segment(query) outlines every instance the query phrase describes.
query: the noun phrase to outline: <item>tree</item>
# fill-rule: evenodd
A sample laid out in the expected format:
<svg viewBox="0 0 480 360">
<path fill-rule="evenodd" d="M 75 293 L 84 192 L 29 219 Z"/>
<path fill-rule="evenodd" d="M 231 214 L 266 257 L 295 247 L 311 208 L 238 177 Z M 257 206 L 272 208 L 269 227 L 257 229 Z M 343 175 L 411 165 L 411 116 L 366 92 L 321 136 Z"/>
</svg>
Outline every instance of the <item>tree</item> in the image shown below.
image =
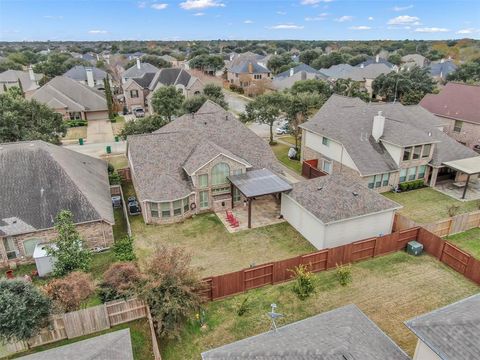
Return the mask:
<svg viewBox="0 0 480 360">
<path fill-rule="evenodd" d="M 214 71 L 221 70 L 225 66 L 223 58 L 221 56 L 213 55 L 204 54 L 193 57 L 189 62 L 189 66 L 194 69 L 198 69 L 204 71 Z"/>
<path fill-rule="evenodd" d="M 290 54 L 286 53 L 282 55 L 273 55 L 269 60 L 267 64 L 267 66 L 274 74 L 278 74 L 280 69 L 285 66 L 295 66 L 295 64 L 292 60 Z"/>
<path fill-rule="evenodd" d="M 461 65 L 452 73 L 447 76 L 447 80 L 452 81 L 460 81 L 473 84 L 476 83 L 480 83 L 480 57 L 472 61 L 468 62 Z"/>
<path fill-rule="evenodd" d="M 330 84 L 323 80 L 313 79 L 309 79 L 307 80 L 303 80 L 295 82 L 293 86 L 289 89 L 292 94 L 303 93 L 316 93 L 325 95 L 328 98 L 331 94 L 331 88 Z"/>
<path fill-rule="evenodd" d="M 95 287 L 90 275 L 83 272 L 72 272 L 63 278 L 55 279 L 47 284 L 44 289 L 48 296 L 49 296 L 58 312 L 71 312 L 79 309 L 82 303 L 90 297 L 95 292 Z"/>
<path fill-rule="evenodd" d="M 10 87 L 7 92 L 0 94 L 0 142 L 11 142 L 29 140 L 42 140 L 56 144 L 60 144 L 60 138 L 66 134 L 66 126 L 60 114 L 56 113 L 48 107 L 33 100 L 27 100 L 22 97 L 21 91 L 16 87 Z"/>
<path fill-rule="evenodd" d="M 246 105 L 245 115 L 243 116 L 243 120 L 248 121 L 254 121 L 259 123 L 263 123 L 269 125 L 270 131 L 270 144 L 274 144 L 273 135 L 273 125 L 275 120 L 279 117 L 283 103 L 284 99 L 284 95 L 280 93 L 276 92 L 271 92 L 257 97 Z"/>
<path fill-rule="evenodd" d="M 7 70 L 22 70 L 22 65 L 7 59 L 4 60 L 0 61 L 0 72 L 3 72 Z"/>
<path fill-rule="evenodd" d="M 185 99 L 182 106 L 184 112 L 187 113 L 194 113 L 198 111 L 208 98 L 204 95 L 198 95 L 196 96 Z"/>
<path fill-rule="evenodd" d="M 70 54 L 66 53 L 62 53 L 52 52 L 46 60 L 38 63 L 34 67 L 34 71 L 37 73 L 41 73 L 45 74 L 45 79 L 47 80 L 51 79 L 56 76 L 63 74 L 71 68 L 76 65 L 80 65 L 91 66 L 87 61 L 80 59 L 73 58 Z"/>
<path fill-rule="evenodd" d="M 134 251 L 133 242 L 134 241 L 133 237 L 126 235 L 120 239 L 116 240 L 113 246 L 113 251 L 117 260 L 122 261 L 133 261 L 137 258 Z"/>
<path fill-rule="evenodd" d="M 158 335 L 164 338 L 178 338 L 182 327 L 192 314 L 198 310 L 202 300 L 198 293 L 202 286 L 201 280 L 197 277 L 198 272 L 190 267 L 191 256 L 181 248 L 169 248 L 162 246 L 154 253 L 157 254 L 149 262 L 147 266 L 145 285 L 141 294 L 149 305 Z"/>
<path fill-rule="evenodd" d="M 56 216 L 55 229 L 58 234 L 54 241 L 56 247 L 47 247 L 47 253 L 55 258 L 56 260 L 54 264 L 54 276 L 63 276 L 76 270 L 87 271 L 90 267 L 92 255 L 90 251 L 85 246 L 85 244 L 77 230 L 73 221 L 73 214 L 67 210 L 63 210 Z"/>
<path fill-rule="evenodd" d="M 138 292 L 143 278 L 142 275 L 135 264 L 131 262 L 121 262 L 112 264 L 103 275 L 103 281 L 101 285 L 101 295 L 104 301 L 109 301 L 120 298 L 128 298 L 133 296 Z"/>
<path fill-rule="evenodd" d="M 223 107 L 223 108 L 227 110 L 228 108 L 228 104 L 225 100 L 224 94 L 221 87 L 211 83 L 204 86 L 203 93 L 207 99 L 211 100 L 216 103 Z"/>
<path fill-rule="evenodd" d="M 345 96 L 352 97 L 358 97 L 367 102 L 370 98 L 370 95 L 362 87 L 359 82 L 349 79 L 337 79 L 333 87 L 334 93 Z"/>
<path fill-rule="evenodd" d="M 164 118 L 169 122 L 171 121 L 173 116 L 179 115 L 185 97 L 182 93 L 181 90 L 177 90 L 174 86 L 170 85 L 171 86 L 165 86 L 160 88 L 154 92 L 151 101 L 154 112 Z"/>
<path fill-rule="evenodd" d="M 114 105 L 113 101 L 113 97 L 110 85 L 109 75 L 107 74 L 106 78 L 104 78 L 104 90 L 106 98 L 108 111 L 108 115 L 110 120 L 112 120 L 115 118 L 115 114 L 113 109 Z"/>
<path fill-rule="evenodd" d="M 168 122 L 164 118 L 158 115 L 152 115 L 146 117 L 137 119 L 133 121 L 126 122 L 124 127 L 120 133 L 120 137 L 125 140 L 127 139 L 127 136 L 132 135 L 148 133 L 152 133 L 152 132 L 157 130 L 166 124 Z"/>
<path fill-rule="evenodd" d="M 304 63 L 308 65 L 309 65 L 316 59 L 320 56 L 320 53 L 314 50 L 308 50 L 304 51 L 299 54 L 299 58 L 300 62 Z"/>
<path fill-rule="evenodd" d="M 391 63 L 395 65 L 400 65 L 401 63 L 401 56 L 398 54 L 393 54 L 389 56 L 387 60 Z"/>
<path fill-rule="evenodd" d="M 50 300 L 36 287 L 30 282 L 19 280 L 6 280 L 0 280 L 0 340 L 7 342 L 12 340 L 16 341 L 27 340 L 38 333 L 38 332 L 46 322 L 50 314 L 51 306 Z"/>
</svg>

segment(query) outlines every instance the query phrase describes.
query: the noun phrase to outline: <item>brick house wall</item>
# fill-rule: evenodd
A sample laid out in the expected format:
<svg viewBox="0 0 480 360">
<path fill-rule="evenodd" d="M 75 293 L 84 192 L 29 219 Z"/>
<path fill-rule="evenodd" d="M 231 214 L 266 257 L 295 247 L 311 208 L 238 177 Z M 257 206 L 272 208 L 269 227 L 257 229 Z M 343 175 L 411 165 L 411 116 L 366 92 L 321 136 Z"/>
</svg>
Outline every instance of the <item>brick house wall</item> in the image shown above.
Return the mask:
<svg viewBox="0 0 480 360">
<path fill-rule="evenodd" d="M 34 239 L 39 241 L 39 243 L 48 243 L 52 241 L 56 238 L 57 234 L 56 230 L 53 228 L 52 228 L 39 231 L 12 236 L 18 254 L 16 260 L 9 260 L 8 261 L 3 239 L 5 238 L 0 237 L 0 266 L 8 266 L 9 263 L 29 263 L 35 261 L 30 257 L 26 257 L 24 245 L 25 241 Z M 109 224 L 103 221 L 88 222 L 90 223 L 77 224 L 76 228 L 87 245 L 91 249 L 99 247 L 110 247 L 114 241 L 112 225 Z"/>
<path fill-rule="evenodd" d="M 454 119 L 439 117 L 445 123 L 444 130 L 450 137 L 472 149 L 476 145 L 480 145 L 480 124 L 478 124 L 462 121 L 462 125 L 459 132 L 454 131 L 455 121 Z"/>
<path fill-rule="evenodd" d="M 130 112 L 136 107 L 145 108 L 146 104 L 146 96 L 148 95 L 147 90 L 144 90 L 139 84 L 134 81 L 132 81 L 124 87 L 123 92 L 124 90 L 125 104 Z M 132 97 L 132 91 L 136 90 L 138 93 L 138 97 Z"/>
</svg>

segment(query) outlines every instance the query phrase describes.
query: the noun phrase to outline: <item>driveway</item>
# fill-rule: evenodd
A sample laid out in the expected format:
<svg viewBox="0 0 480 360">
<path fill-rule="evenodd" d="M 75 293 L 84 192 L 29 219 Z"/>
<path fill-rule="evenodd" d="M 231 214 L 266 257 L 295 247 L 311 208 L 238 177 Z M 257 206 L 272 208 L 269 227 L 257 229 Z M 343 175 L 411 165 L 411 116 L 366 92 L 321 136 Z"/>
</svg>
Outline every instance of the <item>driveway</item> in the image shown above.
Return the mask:
<svg viewBox="0 0 480 360">
<path fill-rule="evenodd" d="M 248 122 L 247 127 L 260 137 L 268 139 L 270 136 L 270 132 L 269 125 L 265 124 L 255 123 L 249 123 Z M 278 120 L 276 121 L 275 121 L 273 126 L 274 138 L 276 137 L 275 130 L 276 128 L 280 126 L 280 121 Z"/>
<path fill-rule="evenodd" d="M 111 146 L 112 155 L 125 154 L 126 152 L 126 141 L 122 141 L 118 142 L 110 141 L 111 142 L 96 143 L 92 143 L 88 142 L 84 145 L 74 144 L 68 145 L 64 145 L 65 148 L 87 155 L 98 158 L 103 158 L 106 154 L 106 147 Z"/>
<path fill-rule="evenodd" d="M 114 140 L 112 125 L 108 119 L 104 119 L 100 120 L 89 120 L 87 128 L 87 139 L 88 143 L 102 143 L 109 142 Z"/>
<path fill-rule="evenodd" d="M 231 92 L 232 91 L 223 90 L 224 95 L 225 99 L 229 106 L 229 110 L 237 114 L 238 115 L 244 112 L 245 110 L 246 104 L 250 101 L 247 97 Z"/>
</svg>

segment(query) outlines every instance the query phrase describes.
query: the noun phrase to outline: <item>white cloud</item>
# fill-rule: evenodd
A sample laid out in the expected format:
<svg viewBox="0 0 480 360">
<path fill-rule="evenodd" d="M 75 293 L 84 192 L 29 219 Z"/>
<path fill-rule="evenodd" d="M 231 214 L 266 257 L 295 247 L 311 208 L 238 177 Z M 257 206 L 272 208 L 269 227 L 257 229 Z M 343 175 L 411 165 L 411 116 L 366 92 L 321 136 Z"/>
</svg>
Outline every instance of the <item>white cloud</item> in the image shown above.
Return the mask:
<svg viewBox="0 0 480 360">
<path fill-rule="evenodd" d="M 139 7 L 137 8 L 145 8 L 147 4 L 146 1 L 142 1 L 138 2 L 137 6 Z"/>
<path fill-rule="evenodd" d="M 415 32 L 428 33 L 432 33 L 447 32 L 450 30 L 445 28 L 431 27 L 425 27 L 423 28 L 417 28 L 416 27 Z"/>
<path fill-rule="evenodd" d="M 168 6 L 168 4 L 166 3 L 155 3 L 151 5 L 151 9 L 152 8 L 156 10 L 163 10 L 167 8 Z"/>
<path fill-rule="evenodd" d="M 373 21 L 375 19 L 371 16 L 369 17 L 368 18 L 369 21 Z"/>
<path fill-rule="evenodd" d="M 348 29 L 355 30 L 369 30 L 372 28 L 368 26 L 353 26 Z"/>
<path fill-rule="evenodd" d="M 403 11 L 413 8 L 413 5 L 410 5 L 406 6 L 396 6 L 392 9 L 397 12 L 402 11 Z"/>
<path fill-rule="evenodd" d="M 285 15 L 288 13 L 285 11 L 277 11 L 276 13 L 279 15 Z"/>
<path fill-rule="evenodd" d="M 322 2 L 324 3 L 328 3 L 334 1 L 332 0 L 302 0 L 301 3 L 303 5 L 316 5 Z"/>
<path fill-rule="evenodd" d="M 248 20 L 248 19 L 243 22 L 246 24 L 251 24 L 254 22 L 252 20 Z"/>
<path fill-rule="evenodd" d="M 321 21 L 326 20 L 326 17 L 330 14 L 326 13 L 322 13 L 317 16 L 311 17 L 305 17 L 304 21 Z"/>
<path fill-rule="evenodd" d="M 480 30 L 477 30 L 473 28 L 467 28 L 465 29 L 461 29 L 456 32 L 456 34 L 462 34 L 460 35 L 464 34 L 462 35 L 468 34 L 472 34 L 476 32 L 479 32 Z"/>
<path fill-rule="evenodd" d="M 196 17 L 202 16 L 206 15 L 204 14 L 206 13 L 200 12 L 193 14 L 193 16 L 198 16 Z"/>
<path fill-rule="evenodd" d="M 421 19 L 415 16 L 403 15 L 390 19 L 387 24 L 390 25 L 407 25 L 405 24 L 412 25 L 418 25 L 420 24 L 419 20 Z"/>
<path fill-rule="evenodd" d="M 225 7 L 225 4 L 215 0 L 186 0 L 185 2 L 181 2 L 180 5 L 181 8 L 187 10 L 198 9 L 202 9 L 216 7 Z"/>
<path fill-rule="evenodd" d="M 108 32 L 105 30 L 89 30 L 88 33 L 91 34 L 105 34 Z"/>
<path fill-rule="evenodd" d="M 302 29 L 304 28 L 304 26 L 292 24 L 278 24 L 280 25 L 271 26 L 266 28 L 271 29 L 277 30 L 278 29 L 295 30 Z"/>
<path fill-rule="evenodd" d="M 343 22 L 350 21 L 353 19 L 353 16 L 342 16 L 340 17 L 335 19 L 335 21 L 339 22 Z"/>
</svg>

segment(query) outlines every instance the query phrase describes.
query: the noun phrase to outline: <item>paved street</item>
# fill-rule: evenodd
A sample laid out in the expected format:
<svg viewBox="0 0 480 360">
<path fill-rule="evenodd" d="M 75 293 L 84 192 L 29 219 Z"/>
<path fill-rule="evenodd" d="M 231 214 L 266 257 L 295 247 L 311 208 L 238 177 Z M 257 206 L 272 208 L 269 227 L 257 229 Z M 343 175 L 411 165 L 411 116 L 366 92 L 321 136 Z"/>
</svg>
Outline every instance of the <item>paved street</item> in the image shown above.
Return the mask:
<svg viewBox="0 0 480 360">
<path fill-rule="evenodd" d="M 237 114 L 238 115 L 244 112 L 245 111 L 245 107 L 248 102 L 247 98 L 235 93 L 231 92 L 232 91 L 223 90 L 225 97 L 225 99 L 229 106 L 229 110 Z"/>
<path fill-rule="evenodd" d="M 267 140 L 270 136 L 270 134 L 269 125 L 265 124 L 254 123 L 251 123 L 247 124 L 247 127 L 259 136 L 263 138 L 267 138 Z M 275 131 L 278 126 L 279 128 L 280 122 L 281 121 L 275 121 L 273 128 L 274 135 L 274 139 L 276 136 Z"/>
</svg>

